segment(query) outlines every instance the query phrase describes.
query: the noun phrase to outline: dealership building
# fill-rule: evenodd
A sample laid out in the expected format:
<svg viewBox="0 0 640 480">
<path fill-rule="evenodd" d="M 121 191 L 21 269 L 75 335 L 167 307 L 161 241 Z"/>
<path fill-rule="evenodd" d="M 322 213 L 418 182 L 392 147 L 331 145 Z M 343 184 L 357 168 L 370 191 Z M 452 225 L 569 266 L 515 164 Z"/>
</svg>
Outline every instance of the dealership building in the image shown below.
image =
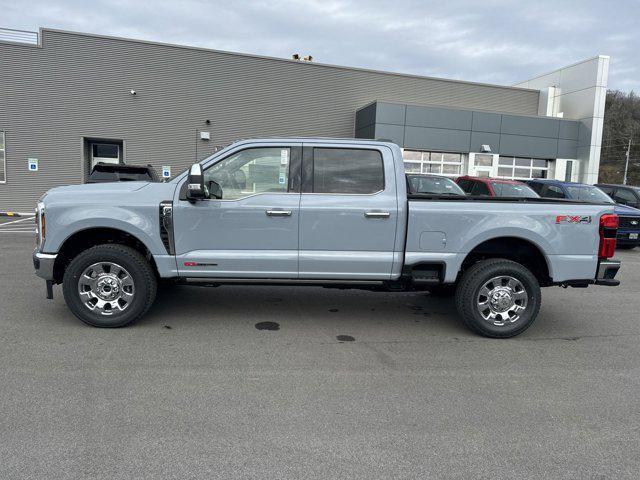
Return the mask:
<svg viewBox="0 0 640 480">
<path fill-rule="evenodd" d="M 242 138 L 278 136 L 350 137 L 391 140 L 402 148 L 407 172 L 441 174 L 453 177 L 465 174 L 515 179 L 550 178 L 596 183 L 598 175 L 609 57 L 597 56 L 511 86 L 452 80 L 323 64 L 310 61 L 276 58 L 42 28 L 38 33 L 0 28 L 0 211 L 31 211 L 38 197 L 54 186 L 85 182 L 93 164 L 99 161 L 151 166 L 172 176 L 226 144 Z"/>
</svg>

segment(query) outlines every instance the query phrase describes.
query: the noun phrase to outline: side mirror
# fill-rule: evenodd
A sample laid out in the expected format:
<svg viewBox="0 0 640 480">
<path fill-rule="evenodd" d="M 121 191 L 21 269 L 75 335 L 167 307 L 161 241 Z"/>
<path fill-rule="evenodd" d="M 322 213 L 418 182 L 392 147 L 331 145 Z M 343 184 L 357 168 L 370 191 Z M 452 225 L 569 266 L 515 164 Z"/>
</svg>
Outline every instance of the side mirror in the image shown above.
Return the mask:
<svg viewBox="0 0 640 480">
<path fill-rule="evenodd" d="M 187 183 L 187 190 L 186 195 L 188 201 L 193 202 L 203 199 L 208 198 L 209 195 L 204 183 L 204 178 L 202 170 L 202 166 L 198 163 L 191 165 Z"/>
<path fill-rule="evenodd" d="M 218 199 L 222 199 L 223 195 L 223 191 L 221 187 L 218 183 L 213 180 L 208 181 L 208 186 L 209 196 Z"/>
</svg>

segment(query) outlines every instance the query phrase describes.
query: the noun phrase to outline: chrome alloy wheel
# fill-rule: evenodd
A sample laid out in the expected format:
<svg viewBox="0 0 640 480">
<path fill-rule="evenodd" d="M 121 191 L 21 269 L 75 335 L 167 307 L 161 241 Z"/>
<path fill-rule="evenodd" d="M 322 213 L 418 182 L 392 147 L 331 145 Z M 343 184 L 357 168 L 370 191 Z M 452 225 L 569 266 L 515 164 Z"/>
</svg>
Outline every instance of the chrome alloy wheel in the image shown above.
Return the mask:
<svg viewBox="0 0 640 480">
<path fill-rule="evenodd" d="M 485 320 L 497 326 L 502 326 L 516 322 L 527 307 L 528 299 L 528 295 L 522 283 L 517 279 L 511 276 L 499 276 L 489 279 L 480 289 L 476 301 L 477 310 Z"/>
<path fill-rule="evenodd" d="M 78 282 L 78 292 L 83 304 L 90 310 L 103 315 L 116 315 L 122 312 L 131 304 L 135 293 L 134 282 L 129 272 L 119 265 L 111 262 L 99 262 L 91 265 L 84 270 Z"/>
</svg>

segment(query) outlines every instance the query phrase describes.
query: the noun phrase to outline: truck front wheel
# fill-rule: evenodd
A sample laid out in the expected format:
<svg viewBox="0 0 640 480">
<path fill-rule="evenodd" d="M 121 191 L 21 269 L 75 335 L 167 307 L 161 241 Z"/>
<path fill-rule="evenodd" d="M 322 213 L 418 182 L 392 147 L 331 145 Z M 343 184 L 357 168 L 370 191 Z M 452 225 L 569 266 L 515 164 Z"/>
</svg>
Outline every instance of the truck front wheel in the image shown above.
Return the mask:
<svg viewBox="0 0 640 480">
<path fill-rule="evenodd" d="M 104 244 L 87 249 L 75 257 L 68 266 L 65 272 L 63 282 L 63 294 L 69 309 L 82 321 L 95 327 L 121 327 L 133 322 L 145 314 L 155 299 L 157 282 L 153 269 L 144 256 L 136 250 L 127 246 L 115 244 Z"/>
<path fill-rule="evenodd" d="M 475 264 L 464 273 L 456 291 L 456 306 L 466 326 L 476 333 L 487 337 L 498 338 L 506 338 L 515 336 L 523 332 L 536 320 L 541 304 L 541 294 L 539 284 L 535 276 L 524 265 L 505 259 L 488 259 Z"/>
</svg>

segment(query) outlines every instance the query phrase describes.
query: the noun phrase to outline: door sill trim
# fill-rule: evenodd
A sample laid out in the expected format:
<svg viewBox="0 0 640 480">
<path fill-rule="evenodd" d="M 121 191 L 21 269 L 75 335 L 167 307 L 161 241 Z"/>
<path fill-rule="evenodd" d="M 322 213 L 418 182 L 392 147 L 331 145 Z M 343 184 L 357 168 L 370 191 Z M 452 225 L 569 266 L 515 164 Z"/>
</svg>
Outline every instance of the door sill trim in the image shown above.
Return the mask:
<svg viewBox="0 0 640 480">
<path fill-rule="evenodd" d="M 292 285 L 309 286 L 340 285 L 363 285 L 370 286 L 383 285 L 385 281 L 377 280 L 341 280 L 329 279 L 325 280 L 321 279 L 290 279 L 268 278 L 243 278 L 197 277 L 187 277 L 181 279 L 182 283 L 195 285 L 202 284 L 210 285 L 215 284 L 221 285 L 225 284 L 246 285 L 284 285 L 288 286 Z"/>
</svg>

